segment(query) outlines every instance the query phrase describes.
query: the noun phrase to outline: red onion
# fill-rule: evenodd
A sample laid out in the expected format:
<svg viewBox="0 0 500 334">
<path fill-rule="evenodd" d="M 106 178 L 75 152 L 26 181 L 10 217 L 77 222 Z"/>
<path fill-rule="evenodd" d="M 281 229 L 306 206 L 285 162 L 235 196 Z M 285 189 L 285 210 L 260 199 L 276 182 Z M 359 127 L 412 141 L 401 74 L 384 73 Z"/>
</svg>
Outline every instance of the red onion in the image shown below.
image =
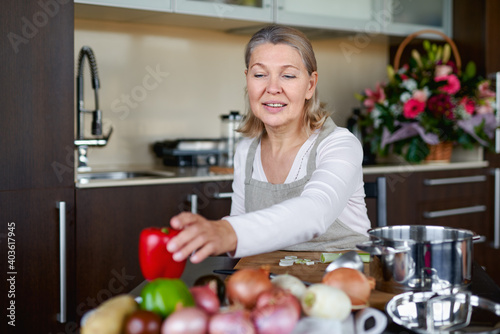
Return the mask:
<svg viewBox="0 0 500 334">
<path fill-rule="evenodd" d="M 297 317 L 301 317 L 301 309 L 300 300 L 296 297 L 288 290 L 278 287 L 273 287 L 273 288 L 265 291 L 260 294 L 257 299 L 255 307 L 257 309 L 265 306 L 270 304 L 275 305 L 287 304 L 291 306 L 295 309 L 297 313 Z"/>
<path fill-rule="evenodd" d="M 173 313 L 163 322 L 161 330 L 161 334 L 205 334 L 208 328 L 209 316 L 202 310 L 198 308 L 194 307 L 186 307 L 178 310 Z"/>
<path fill-rule="evenodd" d="M 255 328 L 251 320 L 249 311 L 245 310 L 232 310 L 215 314 L 211 318 L 209 322 L 209 334 L 256 334 Z"/>
<path fill-rule="evenodd" d="M 286 334 L 291 332 L 300 318 L 301 314 L 301 308 L 300 301 L 288 290 L 278 287 L 273 287 L 272 289 L 262 292 L 258 297 L 255 308 L 252 313 L 252 319 L 259 334 Z"/>
<path fill-rule="evenodd" d="M 248 309 L 252 309 L 256 302 L 258 295 L 264 291 L 271 289 L 273 286 L 269 278 L 269 271 L 264 269 L 253 269 L 249 268 L 239 270 L 231 276 L 229 278 L 226 285 L 226 292 L 228 299 L 231 304 L 239 304 Z"/>
<path fill-rule="evenodd" d="M 283 303 L 279 304 L 268 304 L 262 307 L 255 309 L 252 313 L 252 320 L 259 334 L 287 334 L 292 332 L 300 317 L 300 304 L 299 307 L 299 312 L 297 312 L 297 308 L 292 304 Z"/>
<path fill-rule="evenodd" d="M 194 286 L 189 289 L 194 299 L 196 306 L 203 310 L 210 315 L 217 313 L 219 309 L 220 305 L 219 299 L 215 293 L 208 285 L 202 286 Z"/>
<path fill-rule="evenodd" d="M 209 274 L 210 275 L 205 275 L 200 277 L 195 281 L 193 285 L 196 286 L 208 285 L 214 292 L 218 297 L 221 304 L 225 302 L 226 295 L 225 288 L 225 284 L 219 277 L 215 275 Z"/>
</svg>

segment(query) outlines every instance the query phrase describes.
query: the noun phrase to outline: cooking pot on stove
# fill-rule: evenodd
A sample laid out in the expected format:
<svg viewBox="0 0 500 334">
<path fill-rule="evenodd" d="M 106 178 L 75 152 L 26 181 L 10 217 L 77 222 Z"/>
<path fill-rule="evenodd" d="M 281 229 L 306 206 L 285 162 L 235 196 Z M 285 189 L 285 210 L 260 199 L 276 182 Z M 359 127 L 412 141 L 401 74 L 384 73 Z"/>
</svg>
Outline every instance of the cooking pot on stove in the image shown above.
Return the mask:
<svg viewBox="0 0 500 334">
<path fill-rule="evenodd" d="M 370 275 L 375 278 L 377 290 L 393 293 L 401 293 L 409 291 L 438 291 L 447 290 L 453 292 L 465 289 L 472 282 L 473 242 L 481 238 L 469 230 L 438 226 L 412 225 L 388 226 L 371 229 L 368 232 L 370 240 L 356 246 L 360 249 L 371 254 L 370 269 Z"/>
</svg>

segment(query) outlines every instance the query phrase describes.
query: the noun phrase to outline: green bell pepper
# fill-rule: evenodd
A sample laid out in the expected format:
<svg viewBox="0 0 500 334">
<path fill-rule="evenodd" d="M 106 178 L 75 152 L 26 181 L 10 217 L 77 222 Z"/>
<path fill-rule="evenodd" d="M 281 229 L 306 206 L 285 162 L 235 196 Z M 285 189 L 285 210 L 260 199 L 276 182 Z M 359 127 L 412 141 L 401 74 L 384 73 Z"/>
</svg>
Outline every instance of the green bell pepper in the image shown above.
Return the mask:
<svg viewBox="0 0 500 334">
<path fill-rule="evenodd" d="M 158 278 L 146 284 L 142 290 L 141 295 L 142 300 L 140 304 L 141 309 L 151 311 L 159 315 L 164 318 L 168 317 L 172 313 L 180 307 L 196 306 L 193 297 L 186 284 L 182 280 L 178 279 Z"/>
</svg>

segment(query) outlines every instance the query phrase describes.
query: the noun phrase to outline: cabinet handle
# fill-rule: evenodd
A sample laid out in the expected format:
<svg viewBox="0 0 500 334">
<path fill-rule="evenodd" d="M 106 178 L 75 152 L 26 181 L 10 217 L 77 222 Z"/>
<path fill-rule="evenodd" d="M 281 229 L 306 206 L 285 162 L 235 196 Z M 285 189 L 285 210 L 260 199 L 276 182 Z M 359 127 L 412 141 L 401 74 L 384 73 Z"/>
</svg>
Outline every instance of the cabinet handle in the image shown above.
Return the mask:
<svg viewBox="0 0 500 334">
<path fill-rule="evenodd" d="M 191 194 L 189 195 L 188 196 L 188 200 L 191 204 L 191 213 L 197 214 L 198 212 L 197 205 L 198 207 L 198 196 L 195 194 Z"/>
<path fill-rule="evenodd" d="M 484 205 L 477 205 L 475 206 L 466 207 L 460 208 L 452 209 L 436 211 L 427 211 L 423 212 L 423 217 L 426 218 L 436 218 L 448 216 L 466 214 L 471 213 L 482 212 L 486 211 L 486 206 Z"/>
<path fill-rule="evenodd" d="M 66 319 L 67 315 L 66 311 L 67 307 L 67 297 L 66 264 L 66 203 L 63 201 L 57 203 L 57 207 L 59 210 L 59 228 L 60 240 L 59 238 L 60 254 L 59 262 L 60 268 L 60 312 L 57 316 L 58 321 L 61 323 L 66 323 Z"/>
<path fill-rule="evenodd" d="M 494 191 L 494 228 L 493 247 L 499 250 L 500 246 L 500 168 L 495 168 L 494 173 L 495 180 Z"/>
<path fill-rule="evenodd" d="M 429 179 L 424 179 L 423 183 L 428 186 L 443 185 L 459 184 L 466 183 L 485 182 L 486 180 L 486 176 L 484 175 L 478 175 L 474 176 L 458 177 L 451 178 Z"/>
<path fill-rule="evenodd" d="M 222 199 L 231 198 L 233 194 L 232 192 L 227 192 L 223 193 L 214 193 L 213 196 L 214 199 Z"/>
</svg>

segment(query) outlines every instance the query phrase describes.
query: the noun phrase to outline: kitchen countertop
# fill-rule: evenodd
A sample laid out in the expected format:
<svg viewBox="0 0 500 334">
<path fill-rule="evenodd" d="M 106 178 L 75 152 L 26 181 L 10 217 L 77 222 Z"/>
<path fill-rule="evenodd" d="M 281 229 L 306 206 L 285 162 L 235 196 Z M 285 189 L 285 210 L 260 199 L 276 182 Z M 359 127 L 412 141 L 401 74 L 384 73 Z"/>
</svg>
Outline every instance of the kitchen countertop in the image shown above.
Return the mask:
<svg viewBox="0 0 500 334">
<path fill-rule="evenodd" d="M 92 172 L 119 171 L 143 171 L 164 173 L 166 177 L 144 178 L 138 178 L 118 180 L 91 180 L 86 183 L 78 182 L 75 175 L 75 184 L 77 188 L 94 188 L 109 187 L 171 184 L 200 182 L 221 181 L 232 181 L 233 175 L 229 173 L 216 173 L 210 170 L 209 167 L 176 167 L 128 165 L 126 166 L 117 166 L 97 167 L 92 169 Z M 483 168 L 488 166 L 488 161 L 453 162 L 447 163 L 412 164 L 404 161 L 396 164 L 375 165 L 363 166 L 363 173 L 366 175 L 373 174 L 396 173 L 406 173 L 445 170 Z"/>
</svg>

